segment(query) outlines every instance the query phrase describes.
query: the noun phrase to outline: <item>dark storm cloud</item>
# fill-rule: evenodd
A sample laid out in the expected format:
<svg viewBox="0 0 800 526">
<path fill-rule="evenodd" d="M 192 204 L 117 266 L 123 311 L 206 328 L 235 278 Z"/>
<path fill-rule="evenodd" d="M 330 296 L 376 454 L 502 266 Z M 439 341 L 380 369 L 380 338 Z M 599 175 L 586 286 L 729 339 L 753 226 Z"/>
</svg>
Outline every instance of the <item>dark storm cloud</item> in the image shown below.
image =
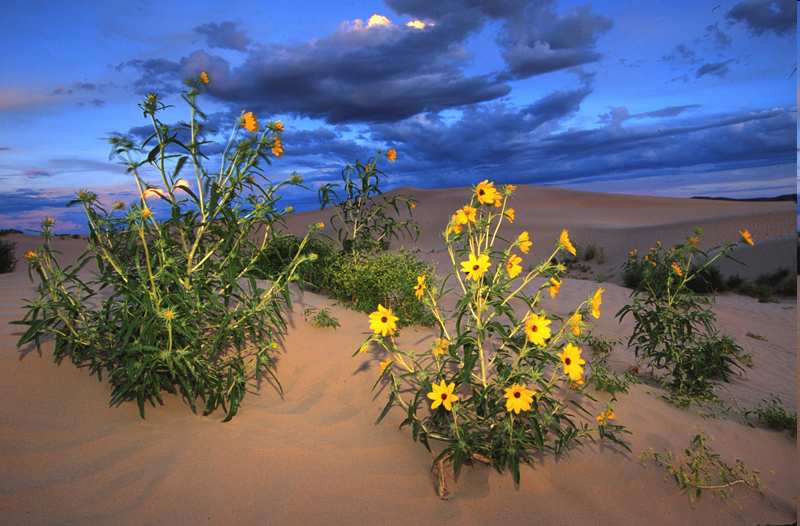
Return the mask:
<svg viewBox="0 0 800 526">
<path fill-rule="evenodd" d="M 727 12 L 727 18 L 732 21 L 744 23 L 755 35 L 762 35 L 770 32 L 780 35 L 787 35 L 795 31 L 796 23 L 796 0 L 746 0 L 738 3 Z"/>
<path fill-rule="evenodd" d="M 728 65 L 734 61 L 732 60 L 727 60 L 727 61 L 712 63 L 707 63 L 698 68 L 695 74 L 696 78 L 700 78 L 707 75 L 711 75 L 719 77 L 724 77 L 729 71 Z"/>
<path fill-rule="evenodd" d="M 501 20 L 503 25 L 497 40 L 508 69 L 501 78 L 521 79 L 598 61 L 602 56 L 595 50 L 597 39 L 612 27 L 612 21 L 608 18 L 593 12 L 590 6 L 582 6 L 560 15 L 555 12 L 556 2 L 552 0 L 540 0 L 532 2 L 509 0 L 502 1 L 478 0 L 450 0 L 439 2 L 429 2 L 421 0 L 388 0 L 389 6 L 399 13 L 432 20 L 447 20 L 454 13 L 474 21 L 474 25 L 479 26 L 487 19 Z"/>
<path fill-rule="evenodd" d="M 238 51 L 246 51 L 251 41 L 244 31 L 239 28 L 237 23 L 230 21 L 224 21 L 220 23 L 212 22 L 200 25 L 195 28 L 195 32 L 205 37 L 206 42 L 209 47 L 214 48 L 230 49 Z"/>
</svg>

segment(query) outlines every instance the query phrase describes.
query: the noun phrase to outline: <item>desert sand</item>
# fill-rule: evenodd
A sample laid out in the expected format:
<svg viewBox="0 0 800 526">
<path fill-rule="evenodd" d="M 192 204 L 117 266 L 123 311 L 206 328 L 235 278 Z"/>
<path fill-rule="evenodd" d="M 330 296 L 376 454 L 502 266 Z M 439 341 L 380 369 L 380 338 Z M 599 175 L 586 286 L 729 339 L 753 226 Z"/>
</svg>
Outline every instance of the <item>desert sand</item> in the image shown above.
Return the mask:
<svg viewBox="0 0 800 526">
<path fill-rule="evenodd" d="M 407 429 L 399 430 L 400 414 L 392 412 L 381 425 L 373 425 L 386 397 L 369 391 L 378 374 L 378 353 L 351 357 L 368 327 L 366 315 L 349 310 L 322 296 L 299 291 L 277 371 L 286 391 L 283 398 L 267 387 L 248 395 L 237 418 L 223 425 L 220 415 L 196 416 L 177 398 L 167 397 L 164 407 L 148 408 L 146 421 L 139 418 L 135 404 L 108 408 L 109 386 L 69 363 L 53 364 L 48 343 L 41 352 L 14 348 L 20 329 L 8 323 L 20 317 L 23 299 L 34 296 L 23 262 L 13 273 L 0 275 L 0 509 L 5 524 L 484 524 L 607 524 L 611 525 L 734 524 L 777 524 L 795 521 L 799 490 L 796 442 L 788 434 L 747 426 L 735 415 L 704 416 L 666 403 L 659 388 L 643 384 L 618 397 L 617 417 L 631 432 L 632 455 L 600 444 L 586 444 L 557 461 L 549 457 L 523 470 L 521 486 L 515 488 L 510 475 L 479 466 L 465 468 L 446 502 L 437 498 L 429 471 L 431 455 L 412 440 Z M 748 227 L 759 244 L 739 253 L 748 266 L 736 271 L 747 277 L 794 263 L 795 217 L 794 203 L 744 203 L 594 194 L 547 188 L 521 187 L 513 202 L 518 217 L 509 234 L 527 228 L 534 236 L 534 255 L 548 253 L 562 227 L 567 227 L 578 245 L 591 240 L 604 249 L 608 260 L 595 274 L 609 276 L 598 334 L 625 339 L 631 330 L 630 319 L 620 326 L 612 315 L 627 301 L 630 292 L 613 275 L 630 248 L 645 249 L 656 241 L 679 243 L 695 225 L 705 228 L 704 247 L 736 238 L 738 228 Z M 797 411 L 796 302 L 759 303 L 753 298 L 727 294 L 718 297 L 714 308 L 722 331 L 734 337 L 753 356 L 754 368 L 719 392 L 734 407 L 749 408 L 771 393 Z M 739 458 L 762 475 L 763 495 L 739 490 L 735 501 L 723 502 L 708 494 L 693 506 L 659 467 L 640 465 L 637 454 L 649 448 L 683 451 L 694 434 L 703 431 L 712 438 L 712 447 L 730 463 Z M 406 190 L 420 200 L 416 212 L 424 232 L 415 247 L 442 272 L 448 269 L 437 238 L 450 213 L 463 204 L 465 190 Z M 565 279 L 560 296 L 545 306 L 562 315 L 598 286 L 593 280 Z M 338 330 L 312 328 L 301 314 L 307 305 L 328 306 L 342 325 Z M 429 348 L 433 330 L 413 327 L 402 330 L 401 344 Z M 66 261 L 76 257 L 85 244 L 82 240 L 60 239 L 54 242 Z M 288 223 L 292 231 L 331 215 L 326 211 L 294 215 Z M 619 371 L 634 362 L 633 354 L 620 344 L 610 360 Z M 20 254 L 40 241 L 35 237 L 13 236 Z M 748 332 L 766 337 L 764 342 L 747 336 Z"/>
</svg>

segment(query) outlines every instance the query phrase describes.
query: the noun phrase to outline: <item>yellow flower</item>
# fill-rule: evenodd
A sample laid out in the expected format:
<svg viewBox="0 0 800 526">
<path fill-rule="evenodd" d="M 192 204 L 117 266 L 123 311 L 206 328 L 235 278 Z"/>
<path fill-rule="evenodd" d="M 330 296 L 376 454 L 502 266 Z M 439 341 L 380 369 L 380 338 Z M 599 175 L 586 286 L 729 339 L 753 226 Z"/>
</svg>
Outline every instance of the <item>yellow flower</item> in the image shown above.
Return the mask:
<svg viewBox="0 0 800 526">
<path fill-rule="evenodd" d="M 241 120 L 241 126 L 246 130 L 250 132 L 256 132 L 258 129 L 258 123 L 256 118 L 253 112 L 247 112 L 242 115 Z"/>
<path fill-rule="evenodd" d="M 125 202 L 120 200 L 117 200 L 113 202 L 112 207 L 114 210 L 120 210 L 124 208 L 125 206 Z"/>
<path fill-rule="evenodd" d="M 510 184 L 505 184 L 504 188 L 506 195 L 510 195 L 514 193 L 516 189 L 516 185 Z"/>
<path fill-rule="evenodd" d="M 560 291 L 561 281 L 555 278 L 556 277 L 551 277 L 549 281 L 550 286 L 548 291 L 551 298 L 555 298 Z"/>
<path fill-rule="evenodd" d="M 434 356 L 440 356 L 445 354 L 448 350 L 450 342 L 447 338 L 437 338 L 434 342 L 433 347 L 431 351 Z"/>
<path fill-rule="evenodd" d="M 582 315 L 576 311 L 570 319 L 569 322 L 573 336 L 581 336 L 581 329 Z"/>
<path fill-rule="evenodd" d="M 559 357 L 562 363 L 564 373 L 569 377 L 571 381 L 576 382 L 582 379 L 583 373 L 583 366 L 586 362 L 581 357 L 582 349 L 569 342 L 563 350 Z"/>
<path fill-rule="evenodd" d="M 152 218 L 152 211 L 148 208 L 143 208 L 141 214 L 143 219 L 149 219 L 151 216 Z"/>
<path fill-rule="evenodd" d="M 469 256 L 468 261 L 461 262 L 462 271 L 466 274 L 467 278 L 477 281 L 486 273 L 491 265 L 490 259 L 485 253 L 477 257 L 471 253 Z"/>
<path fill-rule="evenodd" d="M 495 196 L 494 203 L 493 203 L 496 208 L 500 208 L 502 207 L 503 199 L 502 194 L 498 191 L 496 191 Z"/>
<path fill-rule="evenodd" d="M 462 225 L 458 224 L 456 219 L 456 215 L 454 214 L 451 218 L 451 223 L 448 227 L 447 232 L 449 235 L 450 233 L 461 234 L 463 230 L 463 229 Z"/>
<path fill-rule="evenodd" d="M 533 244 L 527 231 L 523 231 L 517 238 L 517 242 L 519 243 L 519 247 L 522 252 L 526 254 L 528 253 Z"/>
<path fill-rule="evenodd" d="M 386 370 L 388 368 L 392 365 L 393 361 L 391 358 L 390 358 L 380 362 L 380 370 L 382 375 Z"/>
<path fill-rule="evenodd" d="M 576 255 L 576 250 L 569 237 L 568 231 L 565 228 L 561 233 L 559 238 L 559 242 L 561 246 L 565 248 L 568 252 L 574 256 Z"/>
<path fill-rule="evenodd" d="M 628 257 L 632 259 L 637 257 L 638 255 L 638 250 L 636 249 L 631 249 L 628 254 Z"/>
<path fill-rule="evenodd" d="M 272 153 L 275 157 L 280 157 L 284 152 L 283 145 L 280 137 L 275 137 L 273 141 L 273 145 L 271 149 Z"/>
<path fill-rule="evenodd" d="M 275 121 L 272 125 L 272 129 L 275 131 L 280 132 L 284 131 L 284 124 L 280 121 Z"/>
<path fill-rule="evenodd" d="M 514 278 L 522 272 L 522 268 L 519 263 L 523 260 L 521 257 L 515 254 L 511 253 L 507 262 L 506 263 L 506 269 L 507 273 L 510 278 Z"/>
<path fill-rule="evenodd" d="M 673 262 L 671 266 L 673 271 L 677 274 L 678 277 L 683 277 L 684 273 L 680 266 L 675 262 Z"/>
<path fill-rule="evenodd" d="M 205 71 L 201 71 L 199 75 L 199 79 L 201 83 L 205 84 L 209 84 L 210 79 L 208 73 Z"/>
<path fill-rule="evenodd" d="M 426 282 L 425 284 L 426 279 L 425 275 L 418 275 L 417 278 L 417 284 L 415 287 L 415 295 L 418 300 L 422 300 L 426 287 Z"/>
<path fill-rule="evenodd" d="M 452 411 L 452 403 L 458 400 L 458 396 L 454 394 L 455 384 L 453 383 L 446 385 L 443 379 L 438 386 L 436 383 L 432 384 L 432 390 L 427 395 L 428 398 L 432 400 L 431 409 L 435 411 L 441 404 L 448 411 Z"/>
<path fill-rule="evenodd" d="M 324 229 L 325 227 L 325 223 L 320 221 L 321 222 L 316 223 L 317 228 L 320 230 Z"/>
<path fill-rule="evenodd" d="M 162 312 L 165 319 L 169 321 L 173 320 L 175 315 L 174 311 L 170 308 L 168 308 Z"/>
<path fill-rule="evenodd" d="M 510 222 L 508 223 L 513 223 L 515 219 L 515 210 L 512 208 L 508 208 L 504 213 L 505 218 Z"/>
<path fill-rule="evenodd" d="M 549 339 L 551 335 L 551 331 L 550 327 L 551 321 L 544 317 L 530 312 L 525 319 L 525 331 L 528 341 L 539 346 L 544 346 L 547 339 Z"/>
<path fill-rule="evenodd" d="M 393 162 L 396 161 L 397 157 L 397 150 L 393 148 L 390 148 L 386 153 L 386 157 L 389 161 Z"/>
<path fill-rule="evenodd" d="M 37 254 L 36 252 L 32 250 L 28 250 L 24 255 L 24 257 L 28 262 L 32 262 L 36 260 L 37 258 Z"/>
<path fill-rule="evenodd" d="M 615 420 L 616 416 L 613 410 L 609 409 L 602 412 L 596 416 L 596 420 L 599 425 L 605 425 L 608 421 Z"/>
<path fill-rule="evenodd" d="M 456 223 L 460 225 L 471 223 L 475 223 L 477 219 L 477 209 L 469 205 L 467 205 L 456 211 L 455 215 L 454 215 Z"/>
<path fill-rule="evenodd" d="M 742 241 L 751 246 L 754 246 L 754 241 L 752 236 L 748 229 L 743 229 L 739 231 L 739 233 Z"/>
<path fill-rule="evenodd" d="M 493 183 L 489 182 L 488 180 L 484 180 L 476 185 L 475 194 L 477 199 L 480 204 L 494 204 L 496 200 L 497 191 Z"/>
<path fill-rule="evenodd" d="M 414 201 L 410 201 L 409 204 L 409 206 L 412 210 L 416 208 L 417 207 L 417 203 Z"/>
<path fill-rule="evenodd" d="M 594 294 L 591 300 L 591 313 L 594 318 L 599 320 L 600 314 L 600 307 L 602 303 L 602 296 L 604 289 L 599 287 Z"/>
<path fill-rule="evenodd" d="M 375 333 L 385 337 L 393 334 L 396 330 L 396 322 L 398 321 L 398 317 L 394 315 L 391 309 L 388 309 L 379 304 L 376 311 L 369 315 L 370 323 L 370 328 Z"/>
<path fill-rule="evenodd" d="M 527 389 L 526 385 L 514 384 L 509 388 L 505 388 L 506 408 L 508 412 L 514 412 L 518 414 L 522 411 L 530 411 L 535 393 L 534 391 Z"/>
</svg>

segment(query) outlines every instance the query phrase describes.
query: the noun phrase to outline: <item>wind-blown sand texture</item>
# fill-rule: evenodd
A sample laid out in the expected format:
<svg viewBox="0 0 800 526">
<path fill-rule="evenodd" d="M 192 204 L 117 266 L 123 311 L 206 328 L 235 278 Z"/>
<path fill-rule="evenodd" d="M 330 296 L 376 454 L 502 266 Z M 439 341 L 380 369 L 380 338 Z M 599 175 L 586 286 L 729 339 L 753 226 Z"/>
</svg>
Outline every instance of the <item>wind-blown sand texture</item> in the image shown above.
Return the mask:
<svg viewBox="0 0 800 526">
<path fill-rule="evenodd" d="M 367 316 L 335 305 L 330 309 L 342 325 L 338 330 L 312 328 L 302 317 L 304 307 L 334 304 L 320 295 L 298 292 L 291 326 L 277 370 L 286 391 L 283 400 L 268 387 L 247 396 L 238 417 L 224 425 L 219 415 L 194 416 L 179 399 L 168 396 L 164 407 L 148 408 L 146 420 L 140 419 L 134 403 L 108 408 L 109 387 L 66 362 L 59 366 L 52 363 L 49 343 L 42 354 L 14 349 L 20 328 L 7 323 L 20 317 L 23 299 L 34 296 L 23 261 L 13 273 L 0 276 L 0 515 L 4 524 L 490 524 L 585 524 L 634 525 L 787 523 L 796 519 L 798 488 L 797 446 L 787 434 L 746 426 L 734 415 L 709 418 L 669 405 L 655 386 L 637 385 L 618 399 L 617 420 L 631 431 L 632 456 L 601 445 L 586 444 L 557 462 L 549 456 L 523 470 L 521 486 L 515 490 L 511 477 L 482 466 L 464 468 L 450 502 L 437 499 L 429 471 L 431 457 L 405 430 L 396 430 L 401 418 L 395 411 L 379 426 L 373 424 L 386 398 L 369 391 L 378 373 L 378 353 L 350 358 L 368 330 Z M 562 226 L 579 245 L 591 240 L 606 251 L 608 272 L 621 263 L 630 248 L 645 249 L 655 241 L 680 242 L 695 224 L 705 228 L 704 246 L 736 238 L 738 228 L 748 227 L 759 244 L 740 253 L 749 266 L 743 276 L 794 264 L 794 203 L 739 203 L 595 194 L 521 186 L 513 201 L 518 217 L 509 234 L 528 228 L 534 235 L 534 256 L 549 253 Z M 727 402 L 748 409 L 773 392 L 796 411 L 796 306 L 794 301 L 762 304 L 749 297 L 721 295 L 715 305 L 720 327 L 753 355 L 754 367 L 720 392 Z M 740 490 L 735 501 L 725 503 L 708 494 L 693 506 L 658 467 L 639 465 L 637 455 L 646 448 L 683 450 L 696 432 L 709 433 L 713 448 L 731 463 L 738 457 L 761 474 L 764 496 Z M 424 232 L 417 245 L 423 256 L 447 270 L 438 236 L 451 212 L 462 205 L 466 190 L 408 190 L 420 200 L 416 213 Z M 629 289 L 607 282 L 599 334 L 627 338 L 632 322 L 619 325 L 612 315 L 628 300 Z M 589 280 L 566 279 L 557 300 L 545 300 L 545 306 L 562 315 L 598 286 Z M 429 328 L 409 328 L 402 331 L 401 345 L 429 348 L 433 333 Z M 295 215 L 289 222 L 292 230 L 331 215 L 327 211 Z M 635 362 L 631 352 L 619 345 L 610 359 L 618 371 Z M 77 257 L 84 240 L 56 240 L 65 260 Z M 33 237 L 13 236 L 19 255 L 40 241 Z M 766 337 L 764 342 L 745 336 L 749 332 Z"/>
</svg>

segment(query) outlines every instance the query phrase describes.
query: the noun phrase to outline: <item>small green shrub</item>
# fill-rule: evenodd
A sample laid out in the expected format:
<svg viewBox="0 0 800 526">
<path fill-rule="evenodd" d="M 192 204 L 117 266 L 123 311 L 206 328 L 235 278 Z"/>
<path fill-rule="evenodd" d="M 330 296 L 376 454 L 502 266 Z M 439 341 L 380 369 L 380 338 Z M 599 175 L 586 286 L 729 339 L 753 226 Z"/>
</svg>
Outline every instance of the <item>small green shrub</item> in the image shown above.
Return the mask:
<svg viewBox="0 0 800 526">
<path fill-rule="evenodd" d="M 410 251 L 369 254 L 358 252 L 341 254 L 335 261 L 333 267 L 329 269 L 327 291 L 334 298 L 346 301 L 357 311 L 366 312 L 373 312 L 379 304 L 392 309 L 400 318 L 404 324 L 430 325 L 434 323 L 434 318 L 421 302 L 416 298 L 414 290 L 418 276 L 424 275 L 428 283 L 433 283 L 434 273 L 430 265 L 422 261 Z"/>
<path fill-rule="evenodd" d="M 16 265 L 15 248 L 15 243 L 2 240 L 0 240 L 0 273 L 9 273 L 13 271 Z"/>
<path fill-rule="evenodd" d="M 750 359 L 735 341 L 728 337 L 720 335 L 715 326 L 716 318 L 711 308 L 711 300 L 706 296 L 699 295 L 687 285 L 722 257 L 727 257 L 737 244 L 731 243 L 714 249 L 713 257 L 697 248 L 701 232 L 698 228 L 683 244 L 666 250 L 659 242 L 640 261 L 635 252 L 630 253 L 626 268 L 641 270 L 641 281 L 632 294 L 632 301 L 616 314 L 621 322 L 627 315 L 632 315 L 635 322 L 634 329 L 628 343 L 638 357 L 643 357 L 652 368 L 666 372 L 661 382 L 671 391 L 673 400 L 683 403 L 696 399 L 701 400 L 713 398 L 713 380 L 727 381 L 734 371 L 743 369 Z"/>
<path fill-rule="evenodd" d="M 317 309 L 313 307 L 309 307 L 304 310 L 304 317 L 311 325 L 317 328 L 336 328 L 340 327 L 339 321 L 325 308 Z"/>
<path fill-rule="evenodd" d="M 760 480 L 757 471 L 748 469 L 738 458 L 733 465 L 727 463 L 709 447 L 710 440 L 708 436 L 702 433 L 694 436 L 682 459 L 676 459 L 671 451 L 657 452 L 649 449 L 640 455 L 641 463 L 652 462 L 666 470 L 668 475 L 689 498 L 693 502 L 699 498 L 704 490 L 709 491 L 723 499 L 732 498 L 734 486 L 742 485 L 755 490 L 760 490 Z"/>
<path fill-rule="evenodd" d="M 630 372 L 619 374 L 613 371 L 608 364 L 608 359 L 615 346 L 620 341 L 597 336 L 590 331 L 581 336 L 581 341 L 592 349 L 592 357 L 590 363 L 590 373 L 587 378 L 588 383 L 598 390 L 614 394 L 621 392 L 627 393 L 631 384 L 639 383 L 639 379 Z"/>
<path fill-rule="evenodd" d="M 301 251 L 302 239 L 285 234 L 277 237 L 262 253 L 256 266 L 263 279 L 271 279 L 280 273 L 300 250 L 303 256 L 311 259 L 298 268 L 297 274 L 297 282 L 302 288 L 318 292 L 330 289 L 330 272 L 339 256 L 339 252 L 330 240 L 318 234 L 310 236 Z"/>
<path fill-rule="evenodd" d="M 762 401 L 755 409 L 749 410 L 744 413 L 745 417 L 750 418 L 754 417 L 763 425 L 771 429 L 788 431 L 792 437 L 797 437 L 797 414 L 789 411 L 784 405 L 780 397 L 774 395 L 769 398 Z"/>
<path fill-rule="evenodd" d="M 594 243 L 590 243 L 586 245 L 583 251 L 583 257 L 584 261 L 590 261 L 594 259 L 597 255 L 597 248 Z"/>
<path fill-rule="evenodd" d="M 399 195 L 384 195 L 380 189 L 381 179 L 385 174 L 377 168 L 377 158 L 372 158 L 365 164 L 360 162 L 344 167 L 341 175 L 342 181 L 341 186 L 330 183 L 323 185 L 319 190 L 319 201 L 322 209 L 332 206 L 335 213 L 330 219 L 330 224 L 336 233 L 342 250 L 346 252 L 361 251 L 388 250 L 391 241 L 405 234 L 416 240 L 419 234 L 419 227 L 412 217 L 416 202 L 407 196 Z M 391 162 L 396 158 L 396 151 L 392 149 L 387 152 L 387 157 Z M 408 218 L 402 220 L 403 212 L 408 214 Z"/>
</svg>

